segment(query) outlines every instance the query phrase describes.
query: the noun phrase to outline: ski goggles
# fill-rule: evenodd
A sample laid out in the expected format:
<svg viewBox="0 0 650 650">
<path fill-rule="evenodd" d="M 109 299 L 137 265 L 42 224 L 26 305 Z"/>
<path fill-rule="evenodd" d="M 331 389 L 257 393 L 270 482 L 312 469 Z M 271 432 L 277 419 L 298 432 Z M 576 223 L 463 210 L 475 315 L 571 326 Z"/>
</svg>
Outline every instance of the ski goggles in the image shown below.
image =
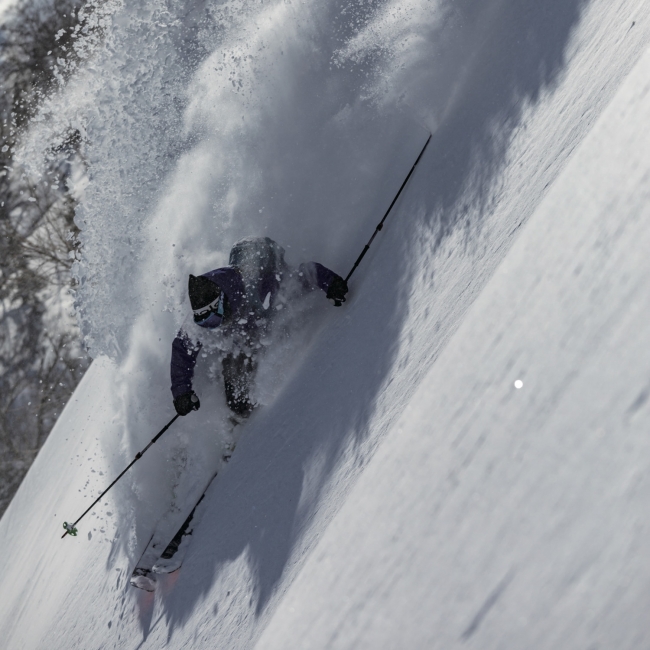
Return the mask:
<svg viewBox="0 0 650 650">
<path fill-rule="evenodd" d="M 213 328 L 221 325 L 224 315 L 224 295 L 222 291 L 217 299 L 206 306 L 196 310 L 193 310 L 194 320 L 197 325 L 208 328 Z"/>
</svg>

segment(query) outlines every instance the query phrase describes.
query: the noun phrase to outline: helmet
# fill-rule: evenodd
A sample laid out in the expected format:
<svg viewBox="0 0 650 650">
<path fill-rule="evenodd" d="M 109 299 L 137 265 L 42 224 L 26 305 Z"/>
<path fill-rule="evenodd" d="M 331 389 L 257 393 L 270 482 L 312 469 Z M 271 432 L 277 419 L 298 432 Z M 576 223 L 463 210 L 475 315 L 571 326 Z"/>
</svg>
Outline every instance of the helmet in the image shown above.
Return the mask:
<svg viewBox="0 0 650 650">
<path fill-rule="evenodd" d="M 224 294 L 221 288 L 216 284 L 204 276 L 194 276 L 190 274 L 188 285 L 188 290 L 195 323 L 203 327 L 213 328 L 221 324 L 224 314 Z"/>
</svg>

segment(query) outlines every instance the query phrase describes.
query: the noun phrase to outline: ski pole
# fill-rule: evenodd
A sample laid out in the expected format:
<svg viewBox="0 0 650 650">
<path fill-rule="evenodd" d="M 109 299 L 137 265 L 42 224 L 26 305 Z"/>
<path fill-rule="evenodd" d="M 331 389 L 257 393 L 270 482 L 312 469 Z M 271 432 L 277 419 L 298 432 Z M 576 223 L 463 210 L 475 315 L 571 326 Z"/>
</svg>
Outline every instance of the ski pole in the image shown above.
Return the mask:
<svg viewBox="0 0 650 650">
<path fill-rule="evenodd" d="M 144 454 L 164 433 L 174 422 L 179 416 L 177 413 L 148 444 L 142 451 L 138 452 L 133 460 L 84 512 L 72 525 L 64 521 L 63 526 L 66 532 L 62 535 L 62 539 L 67 535 L 76 536 L 77 532 L 76 525 L 103 497 L 120 479 Z"/>
<path fill-rule="evenodd" d="M 385 221 L 407 183 L 420 160 L 432 136 L 430 133 L 428 138 L 419 155 L 394 198 L 370 239 L 355 262 L 352 268 L 345 279 L 346 283 L 348 281 L 358 266 L 369 249 L 378 232 L 382 230 Z M 341 306 L 342 302 L 335 300 L 334 305 L 337 306 Z"/>
</svg>

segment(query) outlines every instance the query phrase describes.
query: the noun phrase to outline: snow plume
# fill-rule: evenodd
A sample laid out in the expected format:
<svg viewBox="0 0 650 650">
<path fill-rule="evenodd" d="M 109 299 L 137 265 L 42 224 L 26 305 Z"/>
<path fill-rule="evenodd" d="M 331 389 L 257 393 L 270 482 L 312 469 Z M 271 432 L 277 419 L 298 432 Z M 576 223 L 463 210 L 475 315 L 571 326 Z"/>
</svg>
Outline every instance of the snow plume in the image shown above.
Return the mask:
<svg viewBox="0 0 650 650">
<path fill-rule="evenodd" d="M 119 361 L 127 353 L 129 333 L 141 313 L 155 314 L 167 337 L 182 320 L 187 272 L 200 272 L 226 262 L 230 245 L 244 235 L 269 235 L 286 247 L 290 263 L 314 258 L 344 274 L 397 187 L 384 182 L 402 175 L 427 130 L 435 132 L 458 106 L 481 66 L 487 26 L 505 20 L 514 31 L 532 9 L 504 12 L 502 3 L 461 3 L 438 0 L 297 3 L 240 1 L 183 3 L 112 0 L 104 6 L 95 26 L 77 40 L 86 62 L 46 108 L 30 139 L 41 147 L 54 135 L 72 127 L 82 134 L 87 173 L 74 186 L 80 201 L 76 220 L 81 230 L 82 258 L 76 266 L 78 313 L 86 346 L 92 355 L 106 354 Z M 461 165 L 477 167 L 476 148 L 505 148 L 508 134 L 486 133 L 485 142 L 471 142 L 452 128 L 440 146 L 455 149 Z M 508 87 L 494 91 L 521 93 L 518 111 L 492 116 L 495 122 L 513 121 L 540 85 L 521 89 L 508 78 Z M 543 61 L 539 73 L 550 83 L 564 55 L 560 48 L 552 60 Z M 558 14 L 561 31 L 575 22 L 579 3 L 571 3 Z"/>
<path fill-rule="evenodd" d="M 285 245 L 291 263 L 313 258 L 344 272 L 395 188 L 380 188 L 389 168 L 405 166 L 424 134 L 412 118 L 412 109 L 385 92 L 388 58 L 373 55 L 375 44 L 360 45 L 363 31 L 384 17 L 391 5 L 375 2 L 346 5 L 340 3 L 238 2 L 214 3 L 112 2 L 96 7 L 95 23 L 78 35 L 75 44 L 84 62 L 66 83 L 62 74 L 60 92 L 44 106 L 32 129 L 22 157 L 35 161 L 61 133 L 77 130 L 81 135 L 86 174 L 80 174 L 73 188 L 79 200 L 76 221 L 81 229 L 82 258 L 76 266 L 78 313 L 86 346 L 94 357 L 103 353 L 119 361 L 127 351 L 129 333 L 141 312 L 176 311 L 182 301 L 186 274 L 224 264 L 232 242 L 245 235 L 269 235 Z M 181 319 L 178 313 L 169 323 L 172 330 Z"/>
<path fill-rule="evenodd" d="M 227 262 L 229 246 L 240 236 L 269 234 L 284 244 L 293 263 L 313 258 L 338 266 L 352 256 L 336 258 L 337 243 L 355 227 L 355 207 L 365 204 L 358 191 L 370 193 L 376 184 L 371 166 L 355 177 L 349 174 L 351 164 L 363 168 L 369 144 L 377 136 L 353 108 L 355 80 L 338 73 L 345 94 L 323 101 L 317 80 L 306 71 L 305 56 L 320 70 L 329 66 L 333 45 L 318 45 L 318 18 L 284 4 L 235 3 L 194 5 L 113 1 L 95 9 L 73 43 L 80 58 L 76 68 L 60 68 L 58 94 L 45 102 L 31 126 L 20 156 L 37 173 L 63 133 L 79 133 L 83 163 L 69 180 L 78 203 L 75 220 L 80 229 L 81 256 L 75 264 L 77 312 L 85 344 L 94 357 L 106 355 L 115 360 L 115 408 L 113 435 L 122 439 L 121 454 L 108 453 L 106 474 L 114 474 L 149 440 L 170 409 L 168 369 L 170 342 L 187 310 L 185 290 L 187 272 L 199 273 Z M 159 445 L 160 456 L 144 460 L 116 491 L 134 492 L 140 504 L 155 504 L 138 518 L 138 529 L 149 529 L 169 504 L 201 490 L 218 461 L 220 447 L 227 437 L 221 381 L 215 365 L 201 359 L 195 383 L 205 405 L 193 419 L 192 431 L 179 422 Z M 287 348 L 279 345 L 260 372 L 259 399 L 268 402 L 289 372 Z M 336 179 L 320 172 L 334 162 L 341 171 Z M 320 180 L 315 211 L 310 178 Z M 295 345 L 306 347 L 309 337 L 305 329 Z M 131 507 L 120 512 L 120 521 L 131 521 Z M 346 139 L 345 158 L 335 152 Z M 329 196 L 339 194 L 339 209 Z M 332 122 L 323 132 L 320 122 Z"/>
<path fill-rule="evenodd" d="M 431 183 L 429 205 L 412 206 L 419 218 L 398 226 L 389 265 L 382 272 L 382 282 L 392 289 L 376 293 L 383 301 L 390 294 L 390 313 L 405 315 L 410 293 L 413 252 L 432 245 L 421 234 L 424 220 L 436 229 L 444 217 L 447 233 L 475 199 L 463 189 L 474 184 L 478 195 L 498 171 L 511 129 L 529 100 L 553 79 L 562 60 L 567 33 L 579 13 L 579 1 L 558 9 L 550 55 L 525 57 L 501 76 L 481 62 L 503 54 L 497 33 L 516 33 L 534 21 L 536 9 L 429 0 L 358 2 L 214 1 L 110 0 L 76 41 L 83 61 L 43 110 L 25 146 L 25 158 L 37 158 L 56 134 L 72 129 L 80 133 L 85 170 L 74 180 L 82 257 L 75 263 L 77 312 L 85 344 L 93 357 L 108 355 L 116 364 L 122 407 L 117 417 L 124 453 L 113 469 L 150 439 L 172 412 L 168 385 L 170 344 L 188 310 L 186 278 L 227 263 L 230 246 L 242 236 L 270 236 L 285 247 L 290 265 L 312 259 L 346 275 L 431 130 L 437 167 L 425 170 Z M 195 457 L 186 459 L 187 476 L 202 474 L 228 433 L 218 368 L 200 358 L 196 384 L 204 406 L 193 418 L 194 433 L 179 423 L 162 447 L 169 457 L 193 435 Z M 175 483 L 167 468 L 148 461 L 133 475 L 145 503 Z M 260 371 L 259 396 L 268 403 L 290 375 L 283 346 Z M 325 310 L 312 313 L 289 355 L 295 368 Z M 548 36 L 543 29 L 529 37 L 526 52 Z M 375 247 L 363 264 L 372 265 Z M 362 288 L 361 276 L 351 292 Z"/>
</svg>

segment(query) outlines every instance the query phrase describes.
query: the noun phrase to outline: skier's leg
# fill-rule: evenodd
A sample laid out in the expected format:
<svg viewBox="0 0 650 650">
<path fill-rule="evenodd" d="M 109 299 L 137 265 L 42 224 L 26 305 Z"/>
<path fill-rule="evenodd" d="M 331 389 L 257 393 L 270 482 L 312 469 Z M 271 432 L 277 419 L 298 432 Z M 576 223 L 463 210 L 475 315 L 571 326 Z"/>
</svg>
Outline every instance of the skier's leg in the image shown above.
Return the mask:
<svg viewBox="0 0 650 650">
<path fill-rule="evenodd" d="M 226 398 L 227 403 L 229 407 L 233 412 L 242 417 L 248 417 L 254 408 L 255 405 L 250 401 L 250 389 L 253 382 L 257 368 L 257 363 L 252 357 L 248 357 L 240 352 L 237 356 L 230 354 L 223 359 L 222 364 Z"/>
</svg>

